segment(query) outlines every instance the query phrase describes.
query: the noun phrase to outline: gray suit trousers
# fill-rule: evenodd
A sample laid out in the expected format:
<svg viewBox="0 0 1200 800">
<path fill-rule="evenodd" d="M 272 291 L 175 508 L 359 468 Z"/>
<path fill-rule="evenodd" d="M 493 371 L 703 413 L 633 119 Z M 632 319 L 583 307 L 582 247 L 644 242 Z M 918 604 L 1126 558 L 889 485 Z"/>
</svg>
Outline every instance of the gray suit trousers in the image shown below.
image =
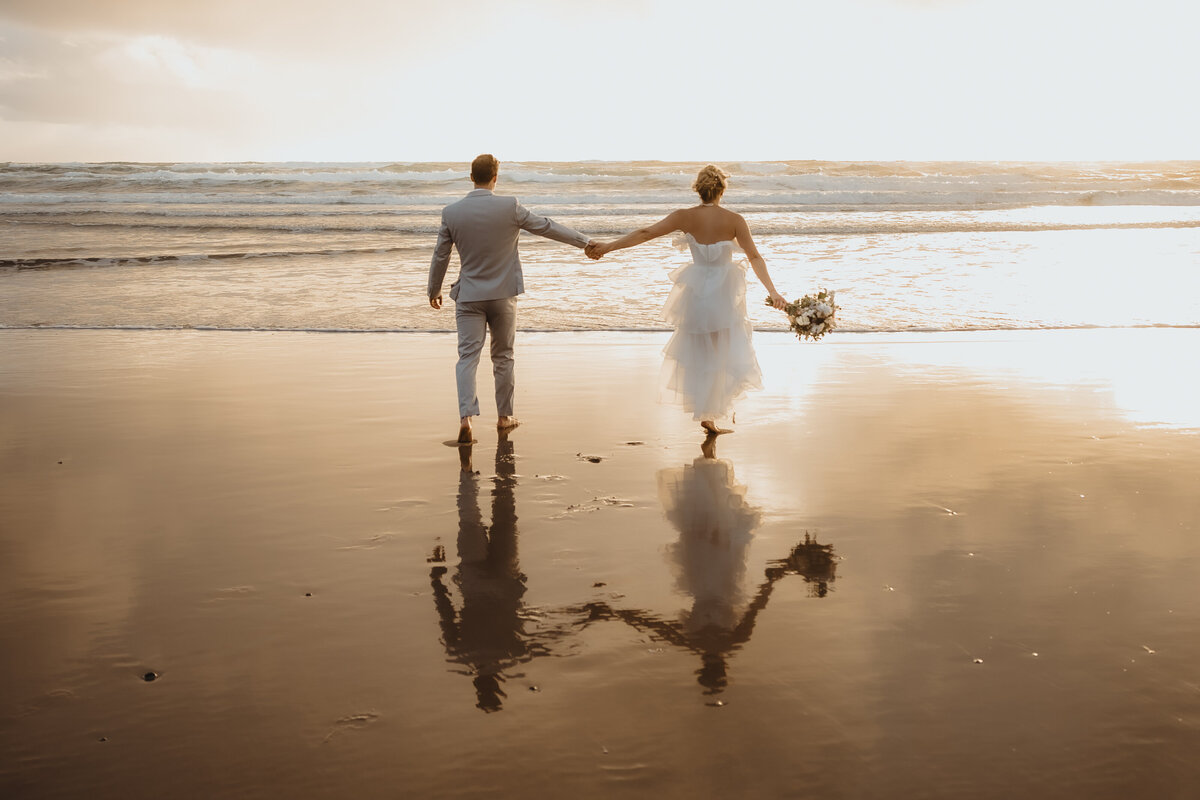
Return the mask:
<svg viewBox="0 0 1200 800">
<path fill-rule="evenodd" d="M 456 373 L 460 417 L 475 416 L 481 414 L 476 389 L 476 375 L 486 331 L 490 331 L 491 339 L 490 351 L 493 368 L 497 412 L 500 417 L 513 415 L 514 381 L 514 347 L 516 324 L 517 297 L 516 296 L 482 301 L 456 301 L 455 310 L 458 339 L 458 358 Z"/>
</svg>

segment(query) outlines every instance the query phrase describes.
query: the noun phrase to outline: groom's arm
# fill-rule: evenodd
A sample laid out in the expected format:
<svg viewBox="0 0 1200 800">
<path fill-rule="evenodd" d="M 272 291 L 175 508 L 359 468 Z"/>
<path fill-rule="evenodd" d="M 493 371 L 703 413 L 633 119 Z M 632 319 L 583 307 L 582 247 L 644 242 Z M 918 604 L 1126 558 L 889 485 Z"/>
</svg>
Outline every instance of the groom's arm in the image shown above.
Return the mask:
<svg viewBox="0 0 1200 800">
<path fill-rule="evenodd" d="M 591 241 L 588 237 L 568 227 L 555 222 L 549 218 L 540 216 L 531 212 L 516 201 L 515 206 L 516 221 L 520 228 L 534 234 L 580 248 L 584 248 Z"/>
<path fill-rule="evenodd" d="M 432 300 L 440 295 L 445 275 L 448 268 L 453 245 L 450 230 L 443 215 L 431 264 L 428 281 L 428 297 Z"/>
</svg>

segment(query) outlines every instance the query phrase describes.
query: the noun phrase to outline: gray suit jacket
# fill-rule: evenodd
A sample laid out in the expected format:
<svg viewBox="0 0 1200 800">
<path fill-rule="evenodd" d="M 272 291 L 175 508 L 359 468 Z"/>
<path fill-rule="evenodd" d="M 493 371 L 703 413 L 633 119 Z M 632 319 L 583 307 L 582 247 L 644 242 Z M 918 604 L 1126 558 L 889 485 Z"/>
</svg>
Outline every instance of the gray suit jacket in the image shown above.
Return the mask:
<svg viewBox="0 0 1200 800">
<path fill-rule="evenodd" d="M 588 237 L 525 209 L 515 197 L 495 195 L 488 189 L 475 189 L 464 198 L 443 209 L 439 232 L 428 279 L 428 296 L 432 299 L 440 294 L 453 247 L 457 247 L 461 264 L 459 279 L 452 284 L 449 297 L 457 302 L 472 302 L 512 297 L 524 292 L 523 276 L 517 248 L 520 230 L 583 248 L 589 242 Z"/>
</svg>

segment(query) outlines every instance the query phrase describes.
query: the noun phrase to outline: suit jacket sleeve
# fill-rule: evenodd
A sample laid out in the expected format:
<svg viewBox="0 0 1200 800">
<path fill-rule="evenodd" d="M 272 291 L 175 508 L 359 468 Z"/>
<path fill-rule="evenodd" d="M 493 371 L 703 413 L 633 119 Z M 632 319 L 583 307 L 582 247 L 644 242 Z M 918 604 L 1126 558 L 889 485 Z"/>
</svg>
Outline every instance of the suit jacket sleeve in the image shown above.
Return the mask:
<svg viewBox="0 0 1200 800">
<path fill-rule="evenodd" d="M 431 264 L 428 281 L 428 295 L 431 299 L 440 295 L 446 271 L 447 271 L 453 246 L 453 242 L 449 228 L 443 215 Z"/>
<path fill-rule="evenodd" d="M 580 248 L 584 248 L 590 241 L 588 237 L 570 228 L 555 222 L 551 219 L 534 214 L 517 202 L 515 206 L 516 220 L 520 228 L 534 234 Z"/>
</svg>

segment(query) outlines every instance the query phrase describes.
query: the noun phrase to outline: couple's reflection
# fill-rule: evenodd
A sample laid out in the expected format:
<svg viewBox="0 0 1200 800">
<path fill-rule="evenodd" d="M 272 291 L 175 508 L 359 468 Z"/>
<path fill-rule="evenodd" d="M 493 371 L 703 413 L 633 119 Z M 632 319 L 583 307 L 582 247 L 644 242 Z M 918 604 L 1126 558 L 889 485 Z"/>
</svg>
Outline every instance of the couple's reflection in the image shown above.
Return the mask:
<svg viewBox="0 0 1200 800">
<path fill-rule="evenodd" d="M 716 458 L 716 436 L 707 437 L 700 457 L 683 467 L 661 470 L 658 474 L 658 493 L 666 517 L 678 532 L 678 540 L 666 549 L 676 573 L 676 588 L 692 600 L 677 622 L 636 610 L 614 609 L 594 603 L 593 618 L 618 618 L 635 628 L 699 656 L 701 664 L 695 673 L 706 694 L 718 694 L 727 686 L 728 659 L 750 639 L 759 613 L 766 607 L 776 582 L 790 574 L 798 574 L 814 586 L 809 595 L 823 598 L 835 578 L 836 562 L 831 545 L 822 545 L 807 534 L 785 558 L 769 561 L 763 579 L 751 595 L 746 586 L 747 556 L 754 532 L 761 522 L 761 511 L 746 501 L 746 487 L 737 481 L 732 461 Z"/>
<path fill-rule="evenodd" d="M 463 666 L 473 678 L 478 707 L 486 711 L 500 710 L 504 696 L 504 671 L 533 657 L 535 650 L 524 636 L 522 613 L 526 579 L 519 567 L 514 487 L 516 483 L 513 444 L 502 434 L 497 446 L 491 492 L 491 525 L 485 525 L 479 503 L 479 475 L 472 462 L 473 450 L 469 445 L 460 447 L 460 468 L 457 500 L 459 523 L 457 542 L 459 561 L 452 582 L 459 596 L 459 607 L 456 612 L 451 591 L 443 582 L 447 567 L 434 565 L 431 580 L 444 643 L 449 659 Z M 439 547 L 431 561 L 444 562 L 444 556 Z"/>
<path fill-rule="evenodd" d="M 746 487 L 736 481 L 733 462 L 716 458 L 716 437 L 706 439 L 700 456 L 682 467 L 662 470 L 657 475 L 658 493 L 666 518 L 679 534 L 666 551 L 676 573 L 676 587 L 691 603 L 675 620 L 642 610 L 617 608 L 601 600 L 533 613 L 525 606 L 526 579 L 519 567 L 513 443 L 502 435 L 497 446 L 491 489 L 491 525 L 484 523 L 479 501 L 480 478 L 472 463 L 472 447 L 461 447 L 457 500 L 459 523 L 457 546 L 459 561 L 448 587 L 443 580 L 448 572 L 442 547 L 434 551 L 431 581 L 447 658 L 472 676 L 478 708 L 488 712 L 500 710 L 505 697 L 504 684 L 516 666 L 550 653 L 553 644 L 598 622 L 621 621 L 654 638 L 698 655 L 702 664 L 695 674 L 706 695 L 720 693 L 727 685 L 728 660 L 751 637 L 758 614 L 766 607 L 776 582 L 789 575 L 802 575 L 813 597 L 824 597 L 835 578 L 836 562 L 831 546 L 818 543 L 806 534 L 785 558 L 769 561 L 762 580 L 752 592 L 747 589 L 747 554 L 762 515 L 759 509 L 746 501 Z"/>
</svg>

